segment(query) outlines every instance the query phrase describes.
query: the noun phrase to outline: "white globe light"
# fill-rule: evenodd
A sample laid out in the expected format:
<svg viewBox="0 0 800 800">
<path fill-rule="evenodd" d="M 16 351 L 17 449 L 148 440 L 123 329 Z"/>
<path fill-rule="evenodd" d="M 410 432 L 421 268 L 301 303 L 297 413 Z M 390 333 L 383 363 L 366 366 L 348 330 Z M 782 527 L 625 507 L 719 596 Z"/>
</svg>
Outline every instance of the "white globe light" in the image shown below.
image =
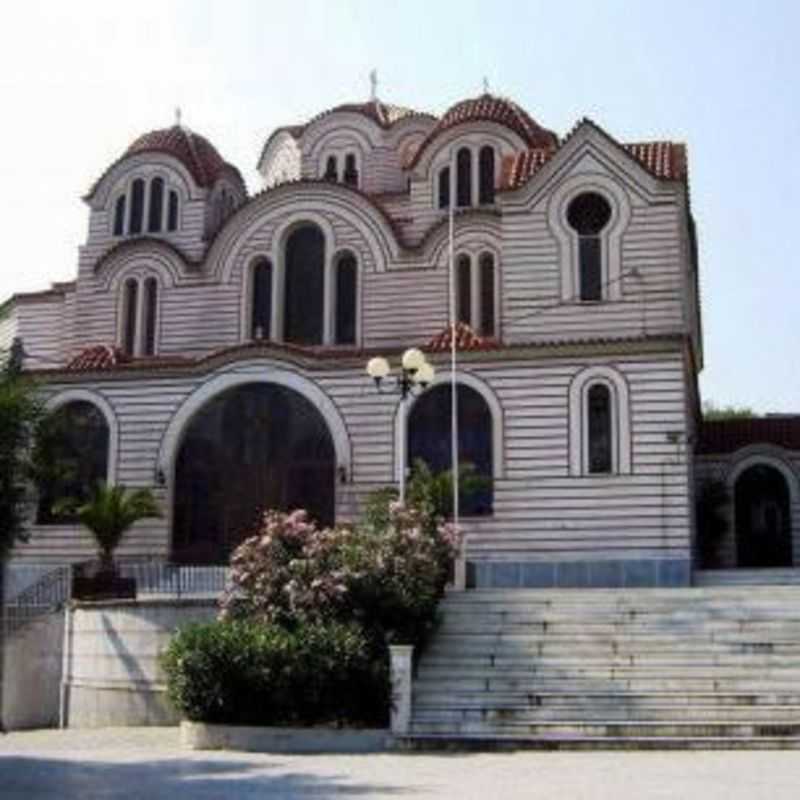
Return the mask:
<svg viewBox="0 0 800 800">
<path fill-rule="evenodd" d="M 431 364 L 426 362 L 417 370 L 413 376 L 413 379 L 415 383 L 425 386 L 433 382 L 435 375 L 435 369 Z"/>
<path fill-rule="evenodd" d="M 369 359 L 366 368 L 367 373 L 372 379 L 380 380 L 386 377 L 390 371 L 390 366 L 388 362 L 385 358 L 378 356 Z"/>
<path fill-rule="evenodd" d="M 422 351 L 416 348 L 410 348 L 403 353 L 402 360 L 402 366 L 404 370 L 411 371 L 417 370 L 423 366 L 426 362 L 425 356 Z"/>
</svg>

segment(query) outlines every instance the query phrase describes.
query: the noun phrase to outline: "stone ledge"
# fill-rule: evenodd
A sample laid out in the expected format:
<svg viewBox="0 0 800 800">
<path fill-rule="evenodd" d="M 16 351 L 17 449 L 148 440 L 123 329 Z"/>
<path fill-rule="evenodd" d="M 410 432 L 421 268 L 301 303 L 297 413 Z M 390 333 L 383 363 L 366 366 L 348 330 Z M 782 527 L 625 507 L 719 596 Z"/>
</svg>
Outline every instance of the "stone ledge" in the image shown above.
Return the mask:
<svg viewBox="0 0 800 800">
<path fill-rule="evenodd" d="M 238 726 L 182 721 L 180 725 L 180 737 L 183 748 L 195 750 L 207 750 L 226 749 L 268 753 L 295 754 L 330 753 L 373 753 L 390 751 L 392 744 L 392 737 L 389 731 L 384 729 L 344 729 Z"/>
</svg>

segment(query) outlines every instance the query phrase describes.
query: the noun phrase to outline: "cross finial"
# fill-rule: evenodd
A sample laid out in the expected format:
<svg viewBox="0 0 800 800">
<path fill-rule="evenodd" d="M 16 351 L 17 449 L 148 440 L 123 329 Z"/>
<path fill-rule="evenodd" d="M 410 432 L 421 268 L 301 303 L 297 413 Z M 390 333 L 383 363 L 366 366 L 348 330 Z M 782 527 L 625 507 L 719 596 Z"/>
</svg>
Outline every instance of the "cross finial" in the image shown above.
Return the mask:
<svg viewBox="0 0 800 800">
<path fill-rule="evenodd" d="M 369 75 L 371 90 L 371 100 L 373 101 L 377 100 L 377 89 L 378 79 L 377 70 L 373 68 L 370 72 Z"/>
<path fill-rule="evenodd" d="M 182 123 L 182 113 L 181 109 L 178 105 L 175 109 L 175 125 L 180 127 Z"/>
<path fill-rule="evenodd" d="M 488 77 L 484 76 L 483 79 L 483 93 L 488 95 L 489 91 L 489 81 Z"/>
</svg>

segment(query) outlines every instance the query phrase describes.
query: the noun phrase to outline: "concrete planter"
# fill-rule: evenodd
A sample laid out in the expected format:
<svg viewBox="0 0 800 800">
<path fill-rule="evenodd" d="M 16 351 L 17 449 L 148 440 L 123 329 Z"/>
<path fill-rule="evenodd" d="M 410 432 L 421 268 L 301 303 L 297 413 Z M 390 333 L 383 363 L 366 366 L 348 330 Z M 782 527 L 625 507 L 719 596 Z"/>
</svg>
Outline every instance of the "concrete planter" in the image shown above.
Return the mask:
<svg viewBox="0 0 800 800">
<path fill-rule="evenodd" d="M 255 752 L 290 754 L 334 753 L 375 753 L 390 750 L 392 736 L 388 730 L 378 729 L 362 729 L 303 728 L 238 726 L 182 721 L 180 727 L 181 744 L 184 748 L 196 750 L 228 749 Z"/>
</svg>

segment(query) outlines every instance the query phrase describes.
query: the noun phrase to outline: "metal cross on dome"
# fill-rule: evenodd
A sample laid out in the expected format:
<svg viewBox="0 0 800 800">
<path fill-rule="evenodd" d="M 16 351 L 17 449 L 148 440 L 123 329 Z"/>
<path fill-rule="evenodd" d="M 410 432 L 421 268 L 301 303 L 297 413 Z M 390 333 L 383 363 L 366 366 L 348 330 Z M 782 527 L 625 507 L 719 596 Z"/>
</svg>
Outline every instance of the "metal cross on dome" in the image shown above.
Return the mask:
<svg viewBox="0 0 800 800">
<path fill-rule="evenodd" d="M 483 93 L 485 94 L 489 94 L 489 80 L 487 76 L 483 76 Z"/>
</svg>

